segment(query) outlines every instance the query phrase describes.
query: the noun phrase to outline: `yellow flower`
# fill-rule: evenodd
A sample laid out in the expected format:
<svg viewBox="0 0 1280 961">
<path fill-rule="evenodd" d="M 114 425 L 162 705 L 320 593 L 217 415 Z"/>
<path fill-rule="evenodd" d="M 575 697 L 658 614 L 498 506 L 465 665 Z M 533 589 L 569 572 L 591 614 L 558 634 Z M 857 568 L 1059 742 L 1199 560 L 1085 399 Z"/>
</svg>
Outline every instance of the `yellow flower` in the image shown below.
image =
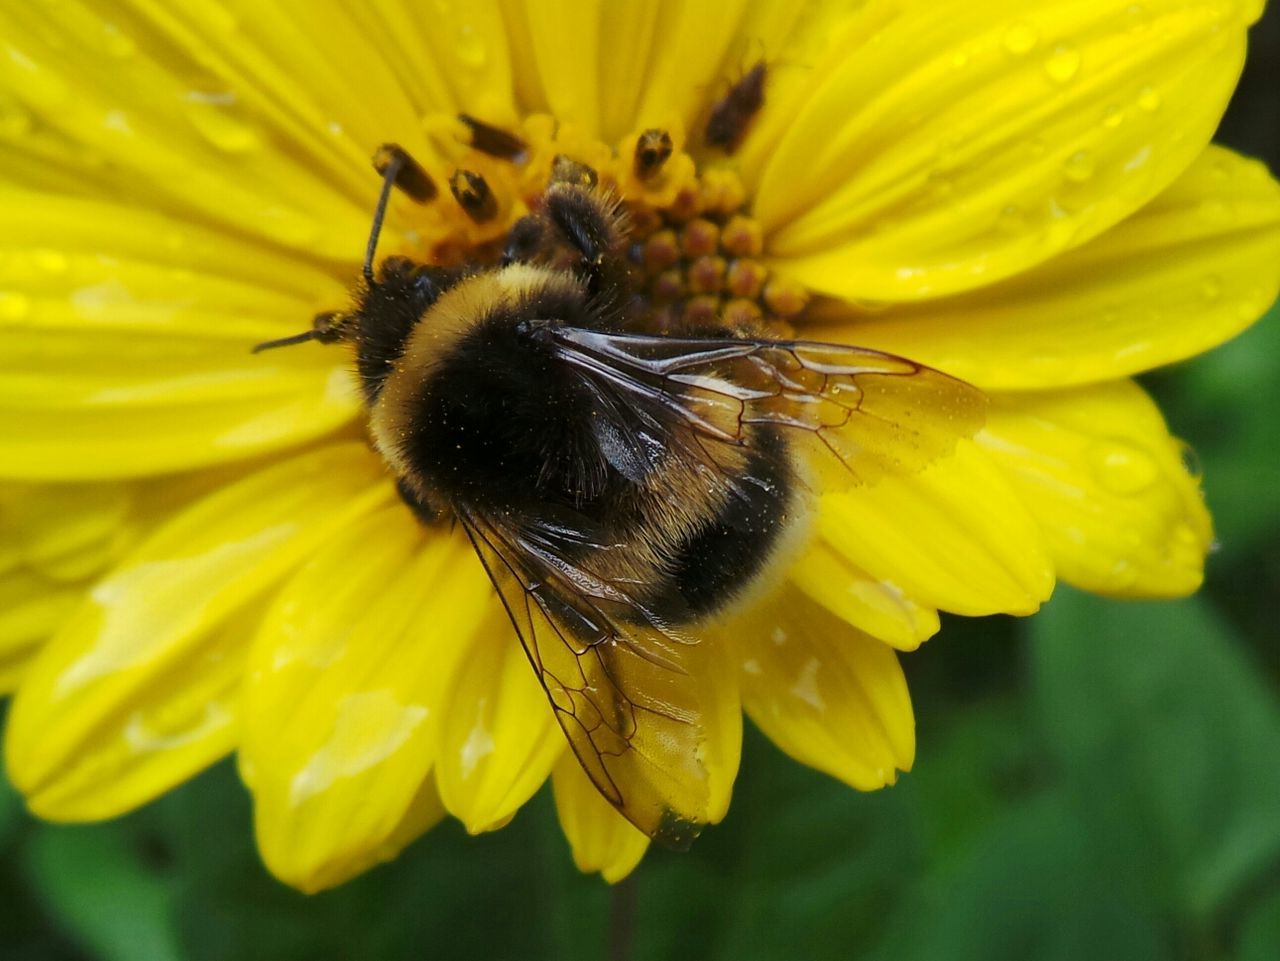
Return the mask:
<svg viewBox="0 0 1280 961">
<path fill-rule="evenodd" d="M 10 774 L 37 814 L 62 821 L 108 817 L 142 804 L 234 750 L 255 800 L 258 841 L 271 870 L 308 891 L 337 883 L 394 854 L 448 812 L 476 832 L 501 827 L 550 775 L 561 822 L 580 867 L 616 880 L 638 863 L 648 841 L 597 796 L 576 763 L 464 537 L 415 522 L 367 444 L 345 352 L 313 345 L 251 356 L 250 345 L 301 331 L 314 313 L 346 304 L 377 188 L 367 160 L 378 143 L 400 142 L 442 183 L 464 163 L 492 180 L 501 212 L 477 224 L 446 196 L 425 208 L 396 200 L 381 250 L 456 258 L 503 235 L 558 151 L 607 169 L 638 209 L 707 211 L 716 226 L 739 210 L 745 251 L 758 229 L 769 290 L 737 275 L 754 310 L 791 317 L 799 337 L 869 346 L 916 359 L 976 384 L 993 399 L 986 429 L 926 471 L 824 499 L 815 540 L 776 597 L 703 646 L 712 821 L 724 815 L 737 767 L 743 708 L 789 754 L 865 790 L 889 783 L 913 762 L 913 717 L 895 651 L 913 649 L 938 629 L 938 612 L 1031 614 L 1055 579 L 1118 596 L 1172 596 L 1196 589 L 1212 533 L 1195 478 L 1133 374 L 1195 354 L 1235 334 L 1264 312 L 1280 285 L 1280 188 L 1259 165 L 1208 143 L 1242 66 L 1246 32 L 1262 3 L 1221 0 L 1043 0 L 1018 6 L 980 0 L 682 3 L 284 2 L 66 2 L 0 8 L 0 477 L 0 671 L 14 697 L 6 743 Z M 730 155 L 703 142 L 709 108 L 761 58 L 768 65 L 764 105 Z M 675 147 L 658 185 L 627 175 L 637 133 L 669 130 Z M 463 113 L 519 137 L 529 153 L 519 165 L 473 149 Z"/>
</svg>

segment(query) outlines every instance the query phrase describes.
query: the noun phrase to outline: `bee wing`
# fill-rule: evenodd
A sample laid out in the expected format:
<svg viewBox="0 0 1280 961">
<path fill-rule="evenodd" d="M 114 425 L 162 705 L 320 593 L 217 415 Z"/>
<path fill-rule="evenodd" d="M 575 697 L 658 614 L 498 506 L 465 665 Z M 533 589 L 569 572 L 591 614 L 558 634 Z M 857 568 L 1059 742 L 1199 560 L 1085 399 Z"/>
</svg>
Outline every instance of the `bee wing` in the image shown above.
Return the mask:
<svg viewBox="0 0 1280 961">
<path fill-rule="evenodd" d="M 549 529 L 508 527 L 475 512 L 460 509 L 457 514 L 498 592 L 575 755 L 600 793 L 640 830 L 669 847 L 686 847 L 706 823 L 709 800 L 707 773 L 700 759 L 704 733 L 697 689 L 698 677 L 688 664 L 695 642 L 674 632 L 630 598 L 624 588 L 566 559 L 564 545 Z"/>
<path fill-rule="evenodd" d="M 564 326 L 553 331 L 559 357 L 609 389 L 641 405 L 661 405 L 684 419 L 699 435 L 730 444 L 744 445 L 752 424 L 785 428 L 793 450 L 801 454 L 826 490 L 872 483 L 887 474 L 913 474 L 952 450 L 957 439 L 974 434 L 985 422 L 986 396 L 971 385 L 907 359 L 864 348 L 816 342 L 674 337 L 606 333 Z"/>
</svg>

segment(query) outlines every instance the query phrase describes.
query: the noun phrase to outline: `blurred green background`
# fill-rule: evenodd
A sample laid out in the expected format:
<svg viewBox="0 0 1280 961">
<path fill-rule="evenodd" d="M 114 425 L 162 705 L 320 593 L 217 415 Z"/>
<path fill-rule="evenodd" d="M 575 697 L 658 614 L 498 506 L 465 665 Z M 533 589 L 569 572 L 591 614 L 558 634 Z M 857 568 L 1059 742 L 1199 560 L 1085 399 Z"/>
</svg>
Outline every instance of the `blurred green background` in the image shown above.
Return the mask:
<svg viewBox="0 0 1280 961">
<path fill-rule="evenodd" d="M 793 763 L 750 729 L 731 814 L 684 855 L 652 850 L 631 880 L 614 889 L 574 871 L 546 790 L 501 833 L 470 839 L 453 823 L 436 829 L 398 860 L 336 891 L 307 899 L 267 877 L 252 846 L 249 802 L 230 764 L 221 765 L 174 794 L 123 820 L 89 827 L 48 827 L 30 819 L 9 787 L 0 783 L 0 960 L 16 961 L 209 961 L 439 958 L 826 959 L 1049 961 L 1180 959 L 1280 960 L 1280 408 L 1280 310 L 1204 359 L 1146 378 L 1176 433 L 1194 442 L 1222 546 L 1209 560 L 1207 585 L 1196 598 L 1165 604 L 1110 602 L 1061 588 L 1043 613 L 1031 619 L 948 620 L 940 636 L 904 660 L 918 717 L 919 751 L 915 770 L 892 789 L 864 796 Z M 1280 16 L 1273 6 L 1254 33 L 1250 65 L 1219 139 L 1280 167 Z"/>
</svg>

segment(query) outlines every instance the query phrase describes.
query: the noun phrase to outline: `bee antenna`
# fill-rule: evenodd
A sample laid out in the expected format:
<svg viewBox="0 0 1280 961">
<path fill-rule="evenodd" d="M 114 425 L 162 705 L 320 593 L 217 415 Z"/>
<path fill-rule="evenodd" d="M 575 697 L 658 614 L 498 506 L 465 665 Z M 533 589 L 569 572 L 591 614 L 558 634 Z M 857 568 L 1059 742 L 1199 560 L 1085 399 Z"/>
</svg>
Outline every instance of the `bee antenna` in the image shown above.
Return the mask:
<svg viewBox="0 0 1280 961">
<path fill-rule="evenodd" d="M 368 239 L 362 272 L 367 284 L 374 284 L 373 262 L 377 244 L 388 204 L 391 190 L 407 157 L 401 149 L 388 150 L 385 166 L 379 165 L 384 176 L 383 182 L 373 219 L 370 235 Z"/>
<path fill-rule="evenodd" d="M 314 329 L 302 333 L 257 344 L 252 348 L 251 353 L 256 354 L 263 351 L 303 343 L 317 338 L 319 332 Z"/>
</svg>

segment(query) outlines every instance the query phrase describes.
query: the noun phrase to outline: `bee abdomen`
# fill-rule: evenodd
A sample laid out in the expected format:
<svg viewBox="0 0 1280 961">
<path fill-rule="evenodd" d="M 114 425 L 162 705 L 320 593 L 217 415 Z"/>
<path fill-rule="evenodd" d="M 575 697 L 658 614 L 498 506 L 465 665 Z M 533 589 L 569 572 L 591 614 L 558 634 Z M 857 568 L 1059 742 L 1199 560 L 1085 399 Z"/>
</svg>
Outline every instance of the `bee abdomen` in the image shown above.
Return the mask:
<svg viewBox="0 0 1280 961">
<path fill-rule="evenodd" d="M 784 440 L 774 431 L 757 431 L 739 476 L 731 478 L 729 491 L 714 514 L 687 532 L 669 553 L 666 576 L 648 603 L 655 612 L 674 623 L 686 620 L 700 620 L 721 610 L 751 588 L 778 554 L 784 534 L 794 526 L 795 484 Z"/>
</svg>

